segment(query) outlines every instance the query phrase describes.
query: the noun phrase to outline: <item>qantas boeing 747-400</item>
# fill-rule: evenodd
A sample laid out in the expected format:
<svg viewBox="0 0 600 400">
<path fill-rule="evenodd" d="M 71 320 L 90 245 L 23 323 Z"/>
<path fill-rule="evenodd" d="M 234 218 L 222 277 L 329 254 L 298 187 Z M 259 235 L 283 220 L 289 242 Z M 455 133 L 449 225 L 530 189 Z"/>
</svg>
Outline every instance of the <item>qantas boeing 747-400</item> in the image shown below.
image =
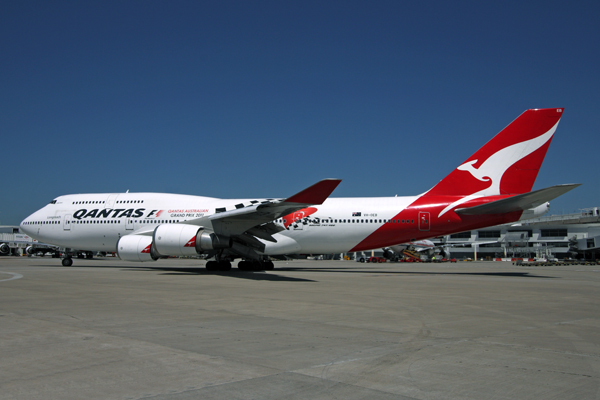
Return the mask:
<svg viewBox="0 0 600 400">
<path fill-rule="evenodd" d="M 536 217 L 547 210 L 547 202 L 574 188 L 579 184 L 558 185 L 530 192 L 563 112 L 562 108 L 527 110 L 431 189 L 421 195 L 401 197 L 328 198 L 341 180 L 325 179 L 285 199 L 225 199 L 186 195 L 154 193 L 118 193 L 65 195 L 56 198 L 21 222 L 21 230 L 40 241 L 71 249 L 90 251 L 116 251 L 121 260 L 141 262 L 153 261 L 163 257 L 203 255 L 212 260 L 205 265 L 208 270 L 229 270 L 234 259 L 241 258 L 237 268 L 249 270 L 273 269 L 270 256 L 298 254 L 329 254 L 378 249 L 403 243 Z M 62 262 L 66 267 L 72 265 L 72 259 L 67 255 Z"/>
</svg>

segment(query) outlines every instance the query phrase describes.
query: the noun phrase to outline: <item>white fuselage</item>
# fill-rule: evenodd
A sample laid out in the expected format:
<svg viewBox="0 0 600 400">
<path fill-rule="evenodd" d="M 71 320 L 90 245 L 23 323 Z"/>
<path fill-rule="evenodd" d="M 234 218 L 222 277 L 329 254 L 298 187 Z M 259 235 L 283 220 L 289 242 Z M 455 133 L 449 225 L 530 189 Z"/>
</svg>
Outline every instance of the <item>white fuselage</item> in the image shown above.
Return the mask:
<svg viewBox="0 0 600 400">
<path fill-rule="evenodd" d="M 63 247 L 91 251 L 115 251 L 119 237 L 152 229 L 162 224 L 186 223 L 215 214 L 219 210 L 231 210 L 266 200 L 264 199 L 223 199 L 186 195 L 154 193 L 126 193 L 122 194 L 81 194 L 60 196 L 51 203 L 28 217 L 21 224 L 22 230 L 38 240 Z M 322 205 L 314 206 L 315 211 L 307 216 L 300 214 L 295 222 L 281 217 L 273 222 L 287 228 L 273 236 L 278 243 L 263 241 L 266 245 L 265 254 L 318 253 L 333 253 L 349 251 L 413 202 L 417 197 L 405 197 L 373 198 L 329 198 Z M 405 220 L 402 228 L 414 227 L 417 221 Z M 398 220 L 398 229 L 402 226 Z"/>
</svg>

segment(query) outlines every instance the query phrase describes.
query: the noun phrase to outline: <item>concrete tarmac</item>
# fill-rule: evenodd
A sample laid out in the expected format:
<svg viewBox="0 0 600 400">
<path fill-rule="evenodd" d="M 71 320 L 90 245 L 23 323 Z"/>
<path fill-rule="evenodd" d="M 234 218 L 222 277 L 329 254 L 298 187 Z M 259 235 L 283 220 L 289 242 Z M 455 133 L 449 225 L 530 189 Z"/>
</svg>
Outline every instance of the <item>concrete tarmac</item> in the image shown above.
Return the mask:
<svg viewBox="0 0 600 400">
<path fill-rule="evenodd" d="M 61 267 L 59 259 L 0 257 L 0 399 L 409 399 L 600 399 L 600 266 L 523 267 L 501 262 L 442 264 L 361 264 L 349 261 L 301 261 L 277 262 L 274 272 L 205 272 L 204 261 L 175 259 L 143 264 L 126 263 L 117 259 L 75 260 L 72 267 Z"/>
</svg>

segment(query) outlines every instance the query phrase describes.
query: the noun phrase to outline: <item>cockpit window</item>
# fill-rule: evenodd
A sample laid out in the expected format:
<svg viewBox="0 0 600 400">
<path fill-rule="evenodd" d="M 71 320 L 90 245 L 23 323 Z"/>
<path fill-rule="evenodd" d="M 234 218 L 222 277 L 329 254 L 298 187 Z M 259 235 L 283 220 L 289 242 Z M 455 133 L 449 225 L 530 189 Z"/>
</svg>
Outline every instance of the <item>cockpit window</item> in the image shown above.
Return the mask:
<svg viewBox="0 0 600 400">
<path fill-rule="evenodd" d="M 57 200 L 55 199 L 53 200 L 48 204 L 56 204 Z"/>
</svg>

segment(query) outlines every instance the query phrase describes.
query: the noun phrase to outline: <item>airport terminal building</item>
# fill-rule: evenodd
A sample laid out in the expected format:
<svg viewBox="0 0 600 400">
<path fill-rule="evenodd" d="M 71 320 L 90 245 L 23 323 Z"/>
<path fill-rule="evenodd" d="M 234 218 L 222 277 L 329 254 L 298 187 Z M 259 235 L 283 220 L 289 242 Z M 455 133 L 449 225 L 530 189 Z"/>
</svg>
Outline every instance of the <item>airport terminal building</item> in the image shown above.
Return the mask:
<svg viewBox="0 0 600 400">
<path fill-rule="evenodd" d="M 600 208 L 583 209 L 580 213 L 548 216 L 519 222 L 449 235 L 436 238 L 432 241 L 443 248 L 447 256 L 459 259 L 476 259 L 519 258 L 576 259 L 597 260 L 600 256 Z"/>
</svg>

